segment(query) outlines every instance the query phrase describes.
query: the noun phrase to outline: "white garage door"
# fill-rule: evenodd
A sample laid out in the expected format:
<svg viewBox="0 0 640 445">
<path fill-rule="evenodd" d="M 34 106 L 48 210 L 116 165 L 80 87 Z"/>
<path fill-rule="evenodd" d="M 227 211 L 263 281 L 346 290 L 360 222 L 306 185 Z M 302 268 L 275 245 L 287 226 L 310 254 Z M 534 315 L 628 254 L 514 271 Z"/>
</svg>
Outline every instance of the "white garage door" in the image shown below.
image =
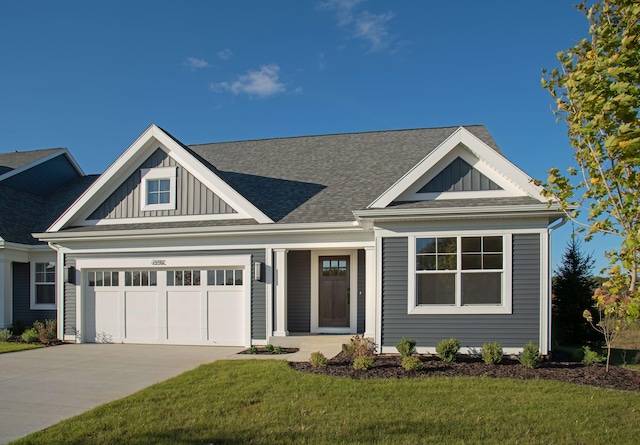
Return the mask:
<svg viewBox="0 0 640 445">
<path fill-rule="evenodd" d="M 248 345 L 247 330 L 247 313 L 248 309 L 244 268 L 239 266 L 230 266 L 211 269 L 197 269 L 119 270 L 85 270 L 84 303 L 84 341 L 107 343 L 145 343 L 199 345 L 242 346 Z"/>
</svg>

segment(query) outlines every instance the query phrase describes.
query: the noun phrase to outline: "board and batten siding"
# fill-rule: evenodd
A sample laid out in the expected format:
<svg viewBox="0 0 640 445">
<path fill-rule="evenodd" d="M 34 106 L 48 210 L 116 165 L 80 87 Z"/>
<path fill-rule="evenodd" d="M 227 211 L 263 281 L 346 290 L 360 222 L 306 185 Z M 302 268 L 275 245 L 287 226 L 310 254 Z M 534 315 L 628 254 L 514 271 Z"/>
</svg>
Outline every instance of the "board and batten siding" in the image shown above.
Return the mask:
<svg viewBox="0 0 640 445">
<path fill-rule="evenodd" d="M 250 283 L 251 289 L 251 339 L 264 340 L 267 338 L 266 333 L 266 285 L 264 281 L 259 281 L 253 280 L 252 270 L 246 270 L 244 277 L 245 283 Z M 65 335 L 76 335 L 76 330 L 75 322 L 76 318 L 76 291 L 75 284 L 65 284 L 64 309 Z M 252 264 L 256 262 L 265 263 L 265 249 L 243 249 L 241 250 L 221 250 L 205 252 L 198 252 L 201 254 L 228 256 L 233 255 L 251 255 Z M 75 268 L 76 260 L 68 255 L 65 258 L 65 265 L 71 267 Z M 80 284 L 81 280 L 80 273 L 76 272 L 76 283 Z M 203 264 L 202 267 L 204 270 L 207 266 Z"/>
<path fill-rule="evenodd" d="M 237 213 L 234 209 L 209 189 L 166 153 L 162 149 L 158 148 L 139 168 L 124 181 L 122 185 L 109 196 L 87 219 L 92 220 L 165 216 L 205 215 L 212 214 L 230 214 Z M 141 168 L 176 167 L 176 209 L 170 210 L 141 211 Z"/>
<path fill-rule="evenodd" d="M 443 339 L 454 337 L 460 341 L 462 347 L 479 348 L 485 343 L 499 341 L 505 348 L 520 348 L 530 341 L 539 343 L 540 305 L 540 234 L 514 234 L 512 243 L 513 251 L 512 289 L 513 307 L 512 314 L 480 315 L 408 314 L 408 239 L 404 237 L 389 237 L 383 239 L 382 268 L 382 347 L 392 347 L 404 337 L 410 337 L 416 340 L 419 347 L 428 347 L 433 348 Z"/>
<path fill-rule="evenodd" d="M 492 181 L 465 161 L 458 157 L 423 187 L 419 191 L 419 193 L 442 192 L 467 191 L 502 190 L 499 186 Z"/>
<path fill-rule="evenodd" d="M 28 327 L 32 325 L 35 320 L 43 321 L 49 319 L 56 319 L 56 310 L 33 310 L 30 308 L 31 300 L 31 284 L 30 263 L 24 263 L 12 262 L 12 269 L 13 291 L 13 320 L 22 322 Z"/>
<path fill-rule="evenodd" d="M 309 333 L 311 328 L 311 252 L 307 250 L 303 251 L 289 251 L 287 254 L 287 331 L 297 333 Z"/>
</svg>

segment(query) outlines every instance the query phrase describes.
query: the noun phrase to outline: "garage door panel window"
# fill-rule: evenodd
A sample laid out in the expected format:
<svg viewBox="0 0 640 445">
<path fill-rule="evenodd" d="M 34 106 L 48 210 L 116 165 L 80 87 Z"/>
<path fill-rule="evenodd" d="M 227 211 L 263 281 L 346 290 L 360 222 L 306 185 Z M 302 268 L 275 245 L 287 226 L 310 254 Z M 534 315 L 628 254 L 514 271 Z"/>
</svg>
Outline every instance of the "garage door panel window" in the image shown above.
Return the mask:
<svg viewBox="0 0 640 445">
<path fill-rule="evenodd" d="M 201 271 L 197 270 L 170 270 L 166 272 L 167 286 L 199 286 L 201 283 Z"/>
<path fill-rule="evenodd" d="M 243 269 L 216 269 L 214 270 L 207 270 L 207 285 L 212 286 L 239 286 L 243 285 Z"/>
<path fill-rule="evenodd" d="M 125 271 L 125 286 L 135 286 L 146 287 L 157 286 L 157 272 L 152 270 L 144 270 L 140 271 Z"/>
<path fill-rule="evenodd" d="M 88 282 L 90 287 L 115 287 L 119 286 L 119 272 L 115 271 L 89 271 L 88 274 Z"/>
</svg>

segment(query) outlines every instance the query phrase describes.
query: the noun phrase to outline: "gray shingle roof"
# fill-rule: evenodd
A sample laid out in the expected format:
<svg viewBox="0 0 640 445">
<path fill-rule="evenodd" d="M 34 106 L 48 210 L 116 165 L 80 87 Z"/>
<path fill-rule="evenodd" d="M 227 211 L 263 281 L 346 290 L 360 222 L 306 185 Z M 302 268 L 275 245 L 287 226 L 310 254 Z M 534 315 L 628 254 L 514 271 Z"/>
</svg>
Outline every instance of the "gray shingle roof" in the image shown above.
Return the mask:
<svg viewBox="0 0 640 445">
<path fill-rule="evenodd" d="M 458 127 L 419 129 L 316 136 L 192 145 L 188 148 L 211 168 L 215 166 L 217 173 L 244 196 L 276 222 L 286 223 L 333 222 L 354 220 L 352 210 L 363 209 L 379 196 L 455 131 Z M 468 130 L 495 150 L 500 151 L 485 126 L 466 126 Z"/>
<path fill-rule="evenodd" d="M 20 152 L 19 151 L 6 153 L 0 153 L 0 176 L 10 171 L 20 168 L 58 151 L 63 150 L 60 148 L 52 148 L 48 149 L 36 150 Z"/>
</svg>

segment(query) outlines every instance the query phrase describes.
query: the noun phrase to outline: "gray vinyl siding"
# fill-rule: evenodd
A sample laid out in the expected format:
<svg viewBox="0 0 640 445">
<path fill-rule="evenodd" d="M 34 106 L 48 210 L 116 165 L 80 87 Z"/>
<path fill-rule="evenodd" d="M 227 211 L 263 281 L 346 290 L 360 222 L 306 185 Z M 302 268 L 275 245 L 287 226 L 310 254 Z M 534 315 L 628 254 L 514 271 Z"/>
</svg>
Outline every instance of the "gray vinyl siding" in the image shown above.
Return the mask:
<svg viewBox="0 0 640 445">
<path fill-rule="evenodd" d="M 13 298 L 13 321 L 23 321 L 26 326 L 30 326 L 34 321 L 38 320 L 42 321 L 48 319 L 56 319 L 56 310 L 30 310 L 31 294 L 31 288 L 30 267 L 30 263 L 20 263 L 12 262 Z"/>
<path fill-rule="evenodd" d="M 89 216 L 88 220 L 105 219 L 136 218 L 141 217 L 198 215 L 215 214 L 230 214 L 237 213 L 234 209 L 204 185 L 159 147 L 136 171 L 127 178 L 119 188 L 115 191 Z M 141 211 L 141 168 L 177 167 L 176 180 L 176 210 Z"/>
<path fill-rule="evenodd" d="M 252 269 L 245 271 L 245 282 L 251 283 L 251 338 L 263 340 L 266 339 L 266 285 L 264 281 L 254 281 L 252 275 Z M 75 289 L 75 285 L 68 283 L 65 287 L 65 334 L 71 335 L 75 334 L 76 300 Z M 202 254 L 227 255 L 251 255 L 252 264 L 256 262 L 265 263 L 265 249 L 247 249 L 245 250 L 224 250 L 208 252 L 198 252 Z M 67 256 L 65 265 L 75 267 L 75 259 Z M 79 283 L 79 277 L 76 273 L 76 283 Z"/>
<path fill-rule="evenodd" d="M 441 315 L 407 314 L 408 298 L 408 238 L 383 238 L 382 269 L 382 346 L 394 346 L 404 336 L 414 338 L 421 347 L 434 347 L 442 339 L 454 337 L 459 339 L 463 347 L 476 348 L 487 342 L 498 341 L 505 347 L 521 347 L 529 341 L 539 343 L 540 297 L 540 234 L 514 234 L 512 243 L 513 251 L 512 289 L 513 307 L 513 314 L 479 315 Z"/>
<path fill-rule="evenodd" d="M 60 155 L 8 178 L 3 181 L 3 184 L 19 189 L 40 195 L 45 195 L 74 179 L 80 176 L 69 160 L 65 155 Z"/>
<path fill-rule="evenodd" d="M 70 268 L 70 269 L 74 275 L 73 278 L 72 283 L 65 283 L 64 288 L 64 335 L 76 335 L 76 283 L 80 283 L 79 277 L 75 270 L 76 263 L 74 258 L 73 258 L 65 254 L 65 266 Z"/>
<path fill-rule="evenodd" d="M 365 329 L 365 318 L 366 308 L 365 304 L 366 300 L 366 277 L 365 250 L 359 249 L 357 258 L 358 262 L 357 291 L 357 333 L 364 333 Z"/>
<path fill-rule="evenodd" d="M 289 332 L 310 332 L 311 292 L 311 251 L 290 251 L 287 255 L 287 328 Z M 312 273 L 319 273 L 316 270 Z"/>
<path fill-rule="evenodd" d="M 458 157 L 420 190 L 419 193 L 440 192 L 467 191 L 498 190 L 502 190 L 500 187 L 465 161 Z"/>
</svg>

